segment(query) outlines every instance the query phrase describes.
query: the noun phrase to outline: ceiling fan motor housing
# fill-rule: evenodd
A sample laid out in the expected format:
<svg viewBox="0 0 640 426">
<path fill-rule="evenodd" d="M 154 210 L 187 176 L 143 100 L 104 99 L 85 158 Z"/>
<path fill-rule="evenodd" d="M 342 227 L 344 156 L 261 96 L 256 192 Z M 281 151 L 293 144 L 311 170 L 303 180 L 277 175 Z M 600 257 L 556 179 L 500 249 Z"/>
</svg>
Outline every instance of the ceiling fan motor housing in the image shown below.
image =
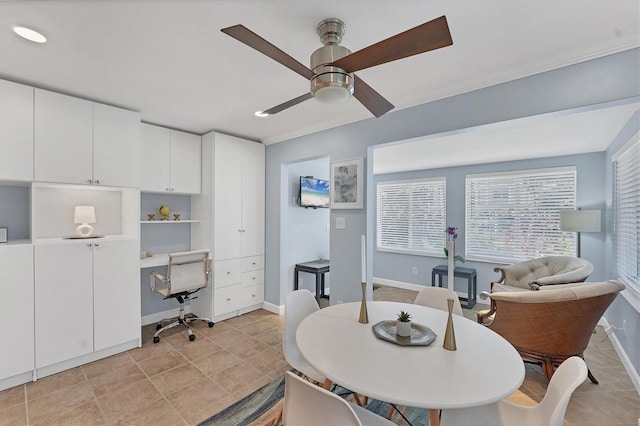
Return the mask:
<svg viewBox="0 0 640 426">
<path fill-rule="evenodd" d="M 339 45 L 345 30 L 345 25 L 341 20 L 334 18 L 330 18 L 324 20 L 318 24 L 317 31 L 320 38 L 325 45 L 314 52 L 310 57 L 311 68 L 315 76 L 310 81 L 312 95 L 321 102 L 334 102 L 348 99 L 353 94 L 354 88 L 354 78 L 353 73 L 348 73 L 340 68 L 327 65 L 351 53 L 350 50 Z"/>
</svg>

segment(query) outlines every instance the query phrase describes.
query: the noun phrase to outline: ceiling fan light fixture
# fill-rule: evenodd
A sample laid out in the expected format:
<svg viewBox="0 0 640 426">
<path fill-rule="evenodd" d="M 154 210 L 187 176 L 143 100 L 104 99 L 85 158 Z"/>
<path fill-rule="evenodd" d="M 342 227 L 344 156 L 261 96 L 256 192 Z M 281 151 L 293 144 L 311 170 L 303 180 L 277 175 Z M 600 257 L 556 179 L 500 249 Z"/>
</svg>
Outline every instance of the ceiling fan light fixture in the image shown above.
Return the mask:
<svg viewBox="0 0 640 426">
<path fill-rule="evenodd" d="M 314 94 L 314 98 L 323 103 L 336 103 L 343 102 L 351 97 L 351 92 L 346 88 L 342 86 L 325 86 L 318 89 Z"/>
<path fill-rule="evenodd" d="M 45 36 L 38 32 L 32 29 L 26 27 L 20 26 L 13 26 L 12 29 L 17 35 L 29 41 L 37 43 L 45 43 L 47 40 Z"/>
</svg>

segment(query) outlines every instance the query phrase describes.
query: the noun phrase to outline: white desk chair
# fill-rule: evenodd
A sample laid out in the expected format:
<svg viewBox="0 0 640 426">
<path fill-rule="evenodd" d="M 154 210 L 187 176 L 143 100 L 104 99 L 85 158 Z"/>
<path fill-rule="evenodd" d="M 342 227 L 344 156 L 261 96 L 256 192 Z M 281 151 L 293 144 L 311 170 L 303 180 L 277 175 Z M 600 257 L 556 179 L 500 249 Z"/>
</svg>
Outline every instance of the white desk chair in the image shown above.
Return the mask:
<svg viewBox="0 0 640 426">
<path fill-rule="evenodd" d="M 179 302 L 180 308 L 178 317 L 161 321 L 156 326 L 156 332 L 154 336 L 154 344 L 160 341 L 159 335 L 164 331 L 182 324 L 188 331 L 189 340 L 193 341 L 196 337 L 188 323 L 198 320 L 207 322 L 209 327 L 213 327 L 214 323 L 210 319 L 198 317 L 192 314 L 185 315 L 184 308 L 184 302 L 196 298 L 190 296 L 194 293 L 208 285 L 210 270 L 209 249 L 193 251 L 170 253 L 167 274 L 167 278 L 155 271 L 150 274 L 150 284 L 153 291 L 162 294 L 165 299 L 174 298 Z"/>
<path fill-rule="evenodd" d="M 448 311 L 447 300 L 449 296 L 449 290 L 445 288 L 430 286 L 432 287 L 426 287 L 421 290 L 416 297 L 413 303 L 420 305 L 434 308 L 445 311 Z M 458 296 L 454 293 L 454 299 L 453 314 L 463 316 L 462 308 Z"/>
<path fill-rule="evenodd" d="M 392 426 L 394 423 L 380 416 L 357 405 L 348 402 L 339 396 L 323 388 L 314 385 L 290 372 L 285 373 L 285 389 L 283 422 L 284 426 L 313 425 L 325 426 L 334 425 L 346 426 L 377 425 Z"/>
<path fill-rule="evenodd" d="M 535 406 L 523 406 L 502 400 L 494 404 L 466 409 L 441 410 L 441 426 L 471 424 L 481 426 L 509 425 L 526 426 L 546 425 L 553 426 L 562 426 L 568 403 L 573 392 L 587 377 L 587 367 L 583 359 L 574 356 L 563 362 L 552 377 L 543 400 Z"/>
</svg>

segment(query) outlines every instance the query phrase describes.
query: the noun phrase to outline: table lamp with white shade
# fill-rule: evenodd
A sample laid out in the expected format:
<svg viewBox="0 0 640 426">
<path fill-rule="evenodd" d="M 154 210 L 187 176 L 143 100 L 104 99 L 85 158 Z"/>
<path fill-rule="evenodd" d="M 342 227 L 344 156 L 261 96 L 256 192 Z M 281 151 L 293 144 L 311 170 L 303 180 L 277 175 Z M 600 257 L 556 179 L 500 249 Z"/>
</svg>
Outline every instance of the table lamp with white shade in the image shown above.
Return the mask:
<svg viewBox="0 0 640 426">
<path fill-rule="evenodd" d="M 74 223 L 79 225 L 76 229 L 76 235 L 82 238 L 87 238 L 93 235 L 94 228 L 90 224 L 96 223 L 95 206 L 75 206 L 74 217 Z"/>
<path fill-rule="evenodd" d="M 601 210 L 579 210 L 568 210 L 560 211 L 560 230 L 563 232 L 577 232 L 577 257 L 581 256 L 580 243 L 580 232 L 601 232 Z"/>
</svg>

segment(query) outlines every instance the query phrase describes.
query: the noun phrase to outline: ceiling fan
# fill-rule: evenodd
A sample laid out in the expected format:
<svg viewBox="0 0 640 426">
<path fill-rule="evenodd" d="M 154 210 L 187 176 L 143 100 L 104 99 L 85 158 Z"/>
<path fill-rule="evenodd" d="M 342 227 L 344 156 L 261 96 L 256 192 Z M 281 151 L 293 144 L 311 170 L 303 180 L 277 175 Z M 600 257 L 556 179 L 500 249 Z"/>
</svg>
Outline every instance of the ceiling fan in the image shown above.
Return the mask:
<svg viewBox="0 0 640 426">
<path fill-rule="evenodd" d="M 221 31 L 269 57 L 311 81 L 311 88 L 309 92 L 262 112 L 263 115 L 275 114 L 311 98 L 328 103 L 346 100 L 352 95 L 375 116 L 379 117 L 394 108 L 390 102 L 354 74 L 356 71 L 448 46 L 453 44 L 445 15 L 435 19 L 364 48 L 354 53 L 340 45 L 346 26 L 342 20 L 335 18 L 324 19 L 317 26 L 317 31 L 324 46 L 316 50 L 311 56 L 311 68 L 308 68 L 275 46 L 242 25 L 237 25 L 221 29 Z"/>
</svg>

